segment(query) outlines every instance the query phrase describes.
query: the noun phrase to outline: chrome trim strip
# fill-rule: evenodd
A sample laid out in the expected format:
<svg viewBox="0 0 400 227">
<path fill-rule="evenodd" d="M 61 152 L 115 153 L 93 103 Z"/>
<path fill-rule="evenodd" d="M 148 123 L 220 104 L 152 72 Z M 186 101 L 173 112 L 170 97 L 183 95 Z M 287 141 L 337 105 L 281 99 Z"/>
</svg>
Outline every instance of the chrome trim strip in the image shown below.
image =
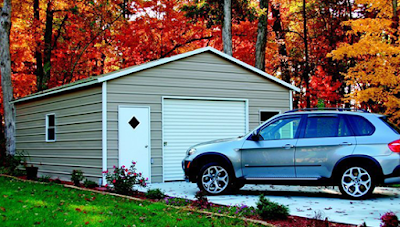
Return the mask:
<svg viewBox="0 0 400 227">
<path fill-rule="evenodd" d="M 244 178 L 247 180 L 319 180 L 319 178 Z"/>
</svg>

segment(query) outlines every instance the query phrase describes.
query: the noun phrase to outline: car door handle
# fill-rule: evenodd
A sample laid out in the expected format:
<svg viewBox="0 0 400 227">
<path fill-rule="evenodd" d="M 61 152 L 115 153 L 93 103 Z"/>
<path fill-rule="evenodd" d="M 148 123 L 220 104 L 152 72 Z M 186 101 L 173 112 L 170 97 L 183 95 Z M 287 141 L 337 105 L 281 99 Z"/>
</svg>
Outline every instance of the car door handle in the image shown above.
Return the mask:
<svg viewBox="0 0 400 227">
<path fill-rule="evenodd" d="M 345 145 L 349 146 L 353 144 L 349 142 L 343 142 L 340 144 L 338 145 L 345 146 L 347 146 Z"/>
<path fill-rule="evenodd" d="M 292 148 L 295 146 L 291 144 L 285 144 L 287 145 L 283 146 L 283 148 L 288 149 Z"/>
</svg>

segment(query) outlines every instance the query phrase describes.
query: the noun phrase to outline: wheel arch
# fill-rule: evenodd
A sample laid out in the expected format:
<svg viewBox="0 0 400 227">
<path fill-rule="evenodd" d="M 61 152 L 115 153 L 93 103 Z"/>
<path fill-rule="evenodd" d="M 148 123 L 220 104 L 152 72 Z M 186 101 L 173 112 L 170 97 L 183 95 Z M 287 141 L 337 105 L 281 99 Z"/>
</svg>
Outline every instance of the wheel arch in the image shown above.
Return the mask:
<svg viewBox="0 0 400 227">
<path fill-rule="evenodd" d="M 382 168 L 380 164 L 377 160 L 370 156 L 366 155 L 351 155 L 342 158 L 336 163 L 333 169 L 333 180 L 337 179 L 341 169 L 346 166 L 354 166 L 356 162 L 357 163 L 365 164 L 373 168 L 375 172 L 376 176 L 377 183 L 382 183 L 384 179 L 383 177 L 383 173 Z"/>
<path fill-rule="evenodd" d="M 217 162 L 226 165 L 226 166 L 231 175 L 232 173 L 232 177 L 236 178 L 235 171 L 234 171 L 232 163 L 228 157 L 220 153 L 216 152 L 207 152 L 200 154 L 196 157 L 195 157 L 190 165 L 190 173 L 189 180 L 192 182 L 196 182 L 198 173 L 202 167 L 203 166 L 208 163 L 215 162 Z"/>
</svg>

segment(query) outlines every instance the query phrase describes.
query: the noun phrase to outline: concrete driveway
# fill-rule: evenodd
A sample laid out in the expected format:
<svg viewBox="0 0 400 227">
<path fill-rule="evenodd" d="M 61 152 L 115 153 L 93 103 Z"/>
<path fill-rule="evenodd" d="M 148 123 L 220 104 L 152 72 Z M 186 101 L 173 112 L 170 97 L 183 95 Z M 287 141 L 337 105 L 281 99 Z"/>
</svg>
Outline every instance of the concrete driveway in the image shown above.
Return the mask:
<svg viewBox="0 0 400 227">
<path fill-rule="evenodd" d="M 208 196 L 209 201 L 218 204 L 229 205 L 244 204 L 248 206 L 254 206 L 258 200 L 258 196 L 263 193 L 272 201 L 289 206 L 290 214 L 303 217 L 314 218 L 318 216 L 324 219 L 326 217 L 331 221 L 358 225 L 364 222 L 369 226 L 379 226 L 381 222 L 379 219 L 384 213 L 391 211 L 400 216 L 400 189 L 379 187 L 375 189 L 373 197 L 367 200 L 350 200 L 342 199 L 337 188 L 329 187 L 282 186 L 268 185 L 245 185 L 237 195 Z M 198 190 L 197 185 L 195 184 L 183 182 L 171 182 L 167 183 L 153 183 L 148 186 L 152 189 L 159 188 L 169 196 L 193 199 L 195 194 Z"/>
</svg>

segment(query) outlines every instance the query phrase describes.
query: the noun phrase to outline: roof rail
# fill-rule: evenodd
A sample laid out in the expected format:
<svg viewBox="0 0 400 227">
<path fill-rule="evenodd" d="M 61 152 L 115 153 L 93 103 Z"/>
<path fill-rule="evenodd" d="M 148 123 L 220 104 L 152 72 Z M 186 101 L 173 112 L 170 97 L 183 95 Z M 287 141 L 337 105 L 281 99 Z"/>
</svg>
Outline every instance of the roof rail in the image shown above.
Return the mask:
<svg viewBox="0 0 400 227">
<path fill-rule="evenodd" d="M 342 108 L 328 107 L 330 108 L 311 108 L 297 109 L 286 111 L 285 113 L 299 112 L 304 111 L 320 111 L 329 110 L 344 111 L 348 111 L 359 112 L 370 113 L 366 110 L 362 109 Z"/>
</svg>

